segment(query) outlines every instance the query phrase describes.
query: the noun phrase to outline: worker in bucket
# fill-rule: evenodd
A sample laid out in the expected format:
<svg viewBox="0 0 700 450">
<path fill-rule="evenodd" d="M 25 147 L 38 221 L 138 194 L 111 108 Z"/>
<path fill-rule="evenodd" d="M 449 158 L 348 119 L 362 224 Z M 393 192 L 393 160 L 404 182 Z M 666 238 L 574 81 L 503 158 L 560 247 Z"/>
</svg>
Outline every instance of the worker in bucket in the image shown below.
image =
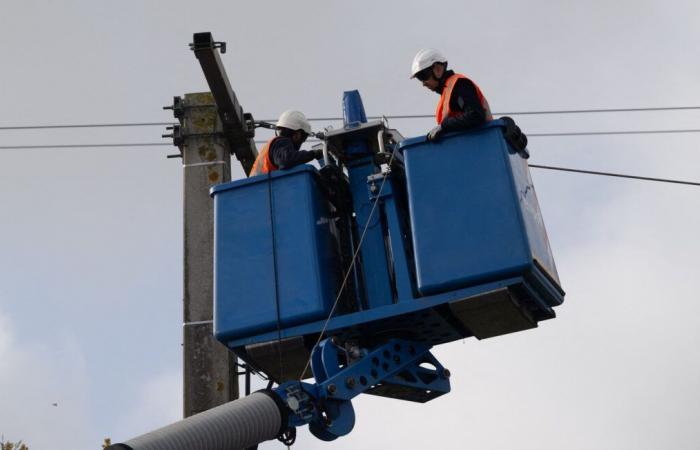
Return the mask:
<svg viewBox="0 0 700 450">
<path fill-rule="evenodd" d="M 436 111 L 437 126 L 428 133 L 427 139 L 431 141 L 437 140 L 446 132 L 469 129 L 480 125 L 493 119 L 488 102 L 477 84 L 465 76 L 447 68 L 448 63 L 446 58 L 439 51 L 432 49 L 421 49 L 415 56 L 411 68 L 412 78 L 418 79 L 422 85 L 440 95 Z"/>
<path fill-rule="evenodd" d="M 298 165 L 303 164 L 322 157 L 322 149 L 307 151 L 299 149 L 311 133 L 311 125 L 303 113 L 295 110 L 287 110 L 281 114 L 276 124 L 276 136 L 264 145 L 258 155 L 250 172 L 249 176 L 265 174 L 278 170 L 289 169 Z"/>
</svg>

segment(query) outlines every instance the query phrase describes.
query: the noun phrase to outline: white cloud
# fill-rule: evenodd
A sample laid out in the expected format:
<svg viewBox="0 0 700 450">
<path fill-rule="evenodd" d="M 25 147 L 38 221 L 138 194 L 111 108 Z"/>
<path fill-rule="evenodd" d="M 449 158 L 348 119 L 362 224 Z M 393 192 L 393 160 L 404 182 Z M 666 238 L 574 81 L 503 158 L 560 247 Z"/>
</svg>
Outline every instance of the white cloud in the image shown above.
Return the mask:
<svg viewBox="0 0 700 450">
<path fill-rule="evenodd" d="M 136 393 L 129 399 L 112 399 L 113 411 L 99 405 L 99 399 L 89 398 L 90 388 L 90 379 L 82 350 L 70 336 L 58 336 L 48 343 L 38 343 L 31 339 L 31 332 L 20 333 L 11 317 L 0 310 L 0 406 L 0 434 L 10 441 L 22 440 L 33 449 L 53 448 L 60 449 L 85 448 L 98 448 L 104 438 L 112 436 L 112 441 L 125 440 L 181 419 L 182 410 L 182 384 L 180 370 L 174 370 L 161 373 L 139 385 L 142 380 L 130 380 L 136 386 L 128 391 Z M 124 411 L 119 411 L 120 405 L 131 405 Z M 99 389 L 108 391 L 112 387 L 104 386 Z M 110 418 L 105 425 L 104 419 L 107 414 Z"/>
<path fill-rule="evenodd" d="M 12 346 L 12 333 L 10 328 L 10 324 L 9 320 L 0 314 L 0 362 L 4 360 L 6 354 Z"/>
<path fill-rule="evenodd" d="M 138 393 L 130 409 L 123 416 L 119 415 L 113 428 L 113 442 L 124 441 L 182 419 L 182 375 L 180 371 L 173 370 L 171 371 L 163 372 L 148 380 L 138 389 Z"/>
<path fill-rule="evenodd" d="M 30 341 L 31 330 L 18 330 L 11 318 L 0 311 L 0 398 L 3 406 L 0 410 L 0 432 L 9 440 L 22 440 L 33 449 L 54 448 L 95 448 L 100 442 L 90 442 L 88 437 L 90 428 L 86 390 L 88 382 L 83 355 L 78 344 L 68 336 L 55 336 L 52 340 L 40 344 Z"/>
</svg>

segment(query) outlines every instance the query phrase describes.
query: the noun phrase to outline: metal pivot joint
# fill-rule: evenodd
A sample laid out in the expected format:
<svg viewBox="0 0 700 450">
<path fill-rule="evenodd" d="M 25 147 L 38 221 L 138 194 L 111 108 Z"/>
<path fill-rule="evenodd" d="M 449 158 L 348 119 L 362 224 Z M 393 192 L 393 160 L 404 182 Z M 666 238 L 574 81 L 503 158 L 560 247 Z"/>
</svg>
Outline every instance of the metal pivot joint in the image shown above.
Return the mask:
<svg viewBox="0 0 700 450">
<path fill-rule="evenodd" d="M 354 428 L 355 416 L 351 400 L 362 393 L 385 395 L 389 390 L 397 398 L 418 402 L 426 402 L 450 391 L 449 373 L 430 352 L 430 345 L 399 339 L 392 339 L 372 349 L 362 348 L 350 343 L 342 344 L 334 339 L 325 339 L 312 352 L 311 367 L 317 383 L 313 384 L 296 381 L 288 382 L 275 389 L 289 409 L 289 427 L 296 427 L 308 424 L 311 432 L 320 439 L 330 441 L 349 433 Z"/>
</svg>

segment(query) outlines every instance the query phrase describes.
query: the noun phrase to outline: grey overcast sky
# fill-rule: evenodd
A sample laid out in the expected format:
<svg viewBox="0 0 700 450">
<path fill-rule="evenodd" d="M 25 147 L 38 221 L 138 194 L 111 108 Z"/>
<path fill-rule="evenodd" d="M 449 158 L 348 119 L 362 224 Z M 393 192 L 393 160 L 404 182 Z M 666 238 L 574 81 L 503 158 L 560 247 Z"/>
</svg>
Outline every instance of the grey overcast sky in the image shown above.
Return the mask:
<svg viewBox="0 0 700 450">
<path fill-rule="evenodd" d="M 288 107 L 302 110 L 310 117 L 339 116 L 343 90 L 360 89 L 368 114 L 432 114 L 437 97 L 408 78 L 411 59 L 420 47 L 439 47 L 448 57 L 451 66 L 478 81 L 495 112 L 570 109 L 700 105 L 700 1 L 399 1 L 200 2 L 3 0 L 0 15 L 0 126 L 45 124 L 172 121 L 164 106 L 176 95 L 207 90 L 204 77 L 188 46 L 193 32 L 208 31 L 229 45 L 223 60 L 242 105 L 258 118 L 273 118 Z M 700 336 L 697 280 L 699 264 L 700 188 L 531 169 L 567 300 L 555 320 L 541 323 L 538 329 L 482 341 L 472 339 L 436 348 L 436 354 L 452 372 L 453 392 L 424 406 L 371 397 L 356 400 L 356 430 L 333 443 L 323 443 L 300 430 L 298 449 L 424 449 L 697 449 L 700 442 Z M 165 159 L 171 147 L 133 147 L 113 149 L 0 150 L 0 434 L 11 440 L 25 439 L 33 450 L 98 448 L 105 436 L 121 441 L 178 419 L 181 413 L 182 175 L 179 160 Z M 650 135 L 530 138 L 531 163 L 700 181 L 700 133 Z M 515 116 L 526 133 L 700 128 L 699 111 Z M 160 142 L 161 127 L 0 132 L 0 145 Z M 391 120 L 406 137 L 424 133 L 433 125 L 430 119 Z M 282 445 L 273 441 L 260 448 L 279 449 Z"/>
</svg>

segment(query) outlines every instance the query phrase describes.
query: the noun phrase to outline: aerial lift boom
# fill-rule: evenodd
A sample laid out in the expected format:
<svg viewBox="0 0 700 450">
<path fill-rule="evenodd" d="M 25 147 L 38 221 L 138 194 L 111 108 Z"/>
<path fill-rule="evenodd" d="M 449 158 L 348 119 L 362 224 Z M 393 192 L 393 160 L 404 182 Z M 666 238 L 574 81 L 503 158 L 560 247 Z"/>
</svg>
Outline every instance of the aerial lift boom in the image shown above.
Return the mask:
<svg viewBox="0 0 700 450">
<path fill-rule="evenodd" d="M 311 364 L 316 383 L 289 381 L 272 390 L 259 391 L 250 395 L 125 442 L 113 445 L 108 449 L 149 450 L 226 450 L 250 447 L 265 441 L 276 438 L 289 445 L 294 441 L 296 427 L 308 425 L 311 432 L 321 440 L 331 441 L 350 432 L 354 426 L 355 418 L 351 400 L 374 385 L 385 383 L 398 383 L 408 385 L 416 392 L 421 391 L 425 401 L 449 392 L 449 371 L 443 367 L 430 352 L 430 346 L 400 339 L 391 339 L 373 350 L 339 345 L 332 339 L 325 339 L 314 351 Z"/>
</svg>

